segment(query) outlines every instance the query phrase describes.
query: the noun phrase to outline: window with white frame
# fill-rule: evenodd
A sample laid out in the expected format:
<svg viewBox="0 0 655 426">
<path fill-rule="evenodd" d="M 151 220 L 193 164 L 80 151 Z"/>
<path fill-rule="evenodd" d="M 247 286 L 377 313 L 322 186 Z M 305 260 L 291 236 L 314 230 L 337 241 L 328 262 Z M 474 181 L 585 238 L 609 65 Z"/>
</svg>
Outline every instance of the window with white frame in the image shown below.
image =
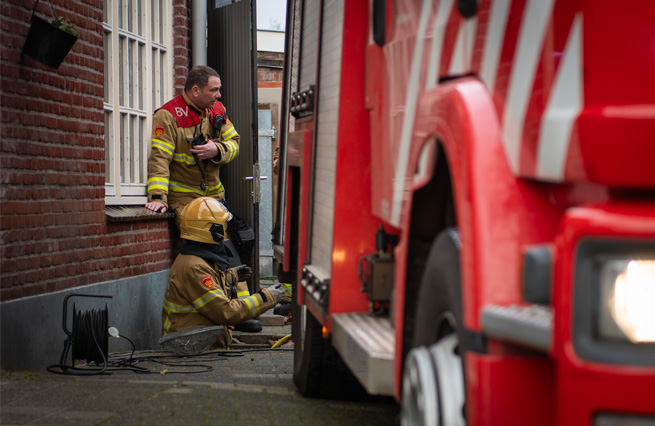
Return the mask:
<svg viewBox="0 0 655 426">
<path fill-rule="evenodd" d="M 104 30 L 104 92 L 106 188 L 105 199 L 107 205 L 146 204 L 147 163 L 150 147 L 150 135 L 153 111 L 172 97 L 173 88 L 172 63 L 172 0 L 103 0 L 104 6 L 103 24 Z"/>
</svg>

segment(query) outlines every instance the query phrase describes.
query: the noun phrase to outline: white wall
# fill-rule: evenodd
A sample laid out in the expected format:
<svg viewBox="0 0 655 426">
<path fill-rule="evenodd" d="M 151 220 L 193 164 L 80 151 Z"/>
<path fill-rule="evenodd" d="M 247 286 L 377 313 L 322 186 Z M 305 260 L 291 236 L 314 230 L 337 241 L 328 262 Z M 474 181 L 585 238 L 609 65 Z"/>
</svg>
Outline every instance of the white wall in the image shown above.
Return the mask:
<svg viewBox="0 0 655 426">
<path fill-rule="evenodd" d="M 283 31 L 279 31 L 257 30 L 257 51 L 276 52 L 284 52 L 284 46 L 285 34 Z"/>
</svg>

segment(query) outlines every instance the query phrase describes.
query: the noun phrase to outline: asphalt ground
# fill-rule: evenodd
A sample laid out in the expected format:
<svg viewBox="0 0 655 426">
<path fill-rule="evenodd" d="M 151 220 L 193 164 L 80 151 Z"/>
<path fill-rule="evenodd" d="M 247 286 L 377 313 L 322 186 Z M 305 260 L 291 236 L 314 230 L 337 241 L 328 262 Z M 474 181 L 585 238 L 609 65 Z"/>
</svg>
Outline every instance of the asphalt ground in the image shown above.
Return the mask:
<svg viewBox="0 0 655 426">
<path fill-rule="evenodd" d="M 167 365 L 147 360 L 136 365 L 152 372 L 138 374 L 131 371 L 116 371 L 108 375 L 78 376 L 59 375 L 47 372 L 0 372 L 0 424 L 5 425 L 276 425 L 362 425 L 381 426 L 398 424 L 398 405 L 391 403 L 366 403 L 303 398 L 292 383 L 293 351 L 284 350 L 248 352 L 244 350 L 227 357 L 216 354 L 191 360 L 174 358 L 166 360 Z M 209 366 L 213 369 L 207 372 L 202 366 Z M 189 373 L 194 370 L 202 373 Z"/>
<path fill-rule="evenodd" d="M 195 357 L 180 357 L 165 351 L 140 351 L 135 353 L 128 364 L 140 371 L 120 370 L 101 375 L 81 376 L 55 374 L 47 371 L 27 372 L 0 371 L 0 425 L 220 425 L 260 425 L 275 426 L 298 425 L 320 426 L 337 425 L 359 425 L 382 426 L 399 424 L 399 406 L 392 401 L 372 403 L 304 398 L 299 394 L 292 381 L 293 363 L 293 343 L 287 343 L 278 350 L 269 349 L 271 342 L 291 333 L 291 326 L 278 316 L 262 316 L 263 330 L 259 333 L 233 333 L 238 340 L 230 352 L 214 351 Z M 109 362 L 115 366 L 130 359 L 130 353 L 109 354 Z"/>
</svg>

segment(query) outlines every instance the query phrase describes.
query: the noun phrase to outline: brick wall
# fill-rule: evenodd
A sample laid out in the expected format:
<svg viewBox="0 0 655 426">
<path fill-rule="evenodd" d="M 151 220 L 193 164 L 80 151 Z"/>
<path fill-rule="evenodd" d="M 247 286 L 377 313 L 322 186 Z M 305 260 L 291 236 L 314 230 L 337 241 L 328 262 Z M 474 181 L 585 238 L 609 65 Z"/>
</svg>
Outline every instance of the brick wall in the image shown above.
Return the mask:
<svg viewBox="0 0 655 426">
<path fill-rule="evenodd" d="M 8 300 L 164 270 L 170 266 L 173 255 L 172 236 L 175 226 L 169 221 L 108 223 L 105 214 L 104 191 L 105 176 L 104 153 L 103 72 L 104 62 L 102 28 L 103 0 L 51 0 L 57 12 L 75 24 L 82 35 L 57 71 L 20 54 L 28 30 L 33 1 L 2 0 L 0 23 L 0 77 L 0 301 Z M 189 24 L 190 0 L 174 3 L 174 65 L 176 93 L 181 90 L 190 63 Z M 41 1 L 36 13 L 43 18 L 50 13 L 49 2 Z"/>
<path fill-rule="evenodd" d="M 258 87 L 281 87 L 283 79 L 283 69 L 281 68 L 284 64 L 284 54 L 276 52 L 258 52 Z M 275 83 L 274 85 L 270 83 Z"/>
</svg>

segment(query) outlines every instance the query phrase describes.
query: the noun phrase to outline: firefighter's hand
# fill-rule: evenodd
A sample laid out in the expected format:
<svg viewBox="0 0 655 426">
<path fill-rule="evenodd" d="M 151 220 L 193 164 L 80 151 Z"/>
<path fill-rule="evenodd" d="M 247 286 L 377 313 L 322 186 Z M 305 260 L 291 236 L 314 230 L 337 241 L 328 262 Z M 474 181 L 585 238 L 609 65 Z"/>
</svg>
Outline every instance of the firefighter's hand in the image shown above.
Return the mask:
<svg viewBox="0 0 655 426">
<path fill-rule="evenodd" d="M 190 149 L 191 153 L 196 154 L 199 160 L 211 159 L 215 157 L 218 153 L 218 147 L 213 141 L 209 140 L 208 143 L 201 145 L 196 145 Z"/>
<path fill-rule="evenodd" d="M 269 290 L 273 296 L 275 300 L 275 303 L 278 304 L 284 295 L 285 293 L 285 289 L 281 287 L 281 284 L 278 284 L 274 286 L 269 288 Z"/>
<path fill-rule="evenodd" d="M 154 212 L 164 213 L 167 211 L 167 207 L 162 203 L 157 201 L 153 201 L 146 204 L 145 205 L 145 213 L 147 214 L 151 214 Z"/>
<path fill-rule="evenodd" d="M 252 269 L 249 267 L 245 265 L 240 265 L 236 267 L 233 269 L 237 272 L 238 278 L 238 282 L 246 281 L 251 279 L 252 277 Z"/>
</svg>

